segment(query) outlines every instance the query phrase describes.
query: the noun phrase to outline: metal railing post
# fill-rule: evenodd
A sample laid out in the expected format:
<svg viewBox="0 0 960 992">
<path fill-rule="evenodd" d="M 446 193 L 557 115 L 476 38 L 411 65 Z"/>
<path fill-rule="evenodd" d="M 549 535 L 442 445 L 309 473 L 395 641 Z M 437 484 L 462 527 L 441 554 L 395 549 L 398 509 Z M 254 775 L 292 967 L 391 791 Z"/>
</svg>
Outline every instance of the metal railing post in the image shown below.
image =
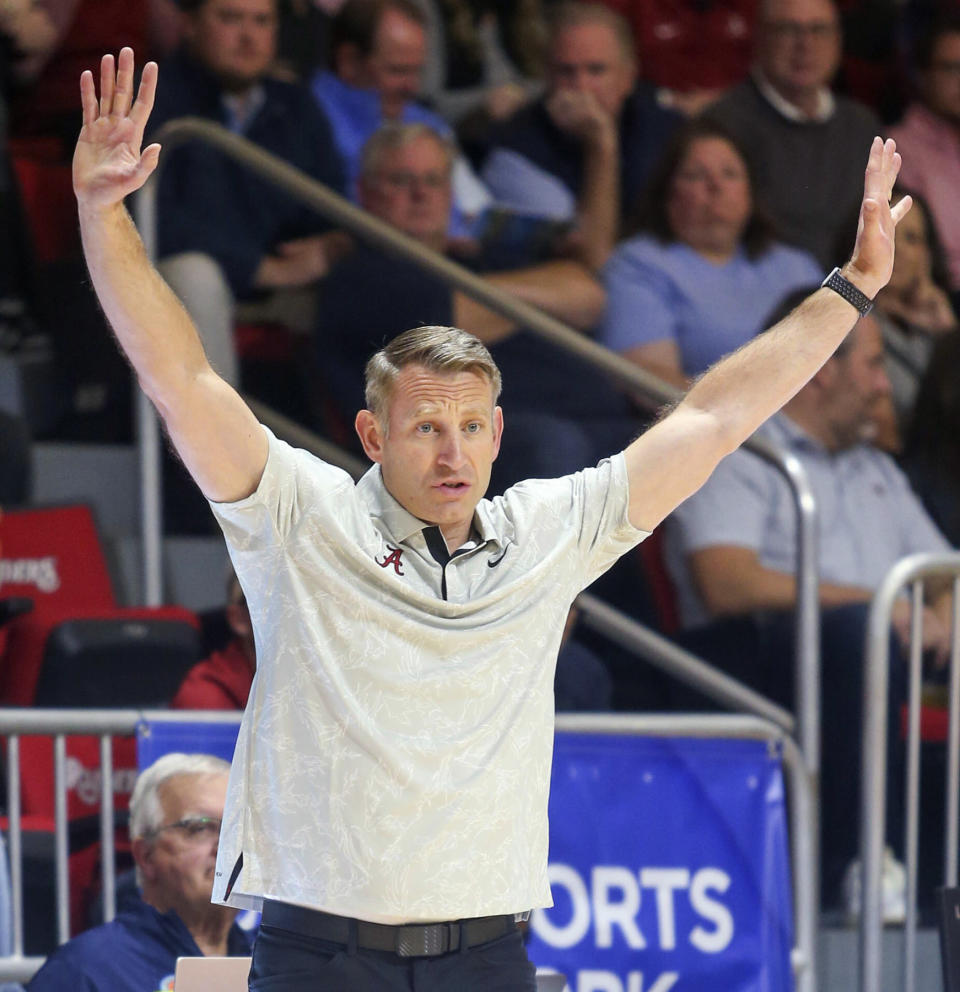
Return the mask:
<svg viewBox="0 0 960 992">
<path fill-rule="evenodd" d="M 895 564 L 875 592 L 869 611 L 864 654 L 860 835 L 861 881 L 861 911 L 859 940 L 860 992 L 874 992 L 883 987 L 882 956 L 883 917 L 882 864 L 885 841 L 887 754 L 887 735 L 899 732 L 897 727 L 888 727 L 888 703 L 891 625 L 894 606 L 903 589 L 913 581 L 910 644 L 907 781 L 904 793 L 908 804 L 906 830 L 907 884 L 907 911 L 904 965 L 904 989 L 913 989 L 915 978 L 916 907 L 919 779 L 919 693 L 922 650 L 922 580 L 951 577 L 954 581 L 954 625 L 951 656 L 951 735 L 956 735 L 957 703 L 960 691 L 955 683 L 960 644 L 956 620 L 960 570 L 960 553 L 910 555 Z M 946 880 L 957 865 L 947 852 L 946 861 Z M 947 838 L 956 837 L 947 824 Z M 956 789 L 956 778 L 947 790 Z M 948 810 L 955 799 L 948 801 Z"/>
<path fill-rule="evenodd" d="M 135 389 L 135 423 L 138 446 L 139 480 L 140 484 L 143 602 L 149 606 L 160 606 L 163 601 L 162 534 L 163 526 L 162 485 L 162 442 L 158 414 L 142 389 Z M 149 181 L 134 199 L 133 212 L 148 259 L 156 261 L 156 185 Z"/>
<path fill-rule="evenodd" d="M 947 760 L 945 787 L 946 805 L 946 820 L 944 862 L 944 884 L 956 888 L 958 880 L 958 844 L 960 840 L 960 762 L 960 579 L 955 579 L 953 585 L 951 637 L 951 651 L 949 669 Z"/>
<path fill-rule="evenodd" d="M 101 873 L 103 912 L 104 922 L 112 921 L 116 913 L 114 807 L 112 740 L 111 735 L 102 735 L 100 742 L 101 792 L 100 841 L 101 845 Z"/>
<path fill-rule="evenodd" d="M 19 957 L 23 955 L 24 945 L 24 926 L 23 863 L 21 809 L 19 734 L 10 734 L 7 743 L 7 795 L 9 828 L 8 832 L 13 919 L 12 948 L 14 956 Z"/>
</svg>

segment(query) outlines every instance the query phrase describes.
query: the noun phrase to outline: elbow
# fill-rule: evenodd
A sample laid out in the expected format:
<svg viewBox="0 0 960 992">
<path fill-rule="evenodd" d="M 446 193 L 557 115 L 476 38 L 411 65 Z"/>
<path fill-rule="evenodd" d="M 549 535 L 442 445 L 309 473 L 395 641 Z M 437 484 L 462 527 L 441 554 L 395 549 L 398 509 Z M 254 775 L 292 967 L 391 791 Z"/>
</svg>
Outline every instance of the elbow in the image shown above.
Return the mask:
<svg viewBox="0 0 960 992">
<path fill-rule="evenodd" d="M 205 376 L 215 374 L 211 366 L 205 360 L 196 367 L 180 366 L 172 368 L 168 367 L 164 369 L 162 374 L 137 373 L 137 383 L 156 410 L 159 417 L 168 427 L 179 411 L 188 408 L 190 398 L 202 384 Z"/>
<path fill-rule="evenodd" d="M 584 330 L 596 327 L 602 319 L 606 308 L 606 293 L 602 286 L 596 280 L 591 280 L 592 284 L 588 293 L 585 308 L 585 317 Z"/>
<path fill-rule="evenodd" d="M 580 280 L 575 284 L 573 304 L 570 308 L 567 319 L 571 325 L 582 331 L 589 331 L 596 327 L 600 322 L 604 314 L 606 306 L 606 294 L 604 289 L 598 281 L 581 270 Z"/>
<path fill-rule="evenodd" d="M 692 395 L 688 394 L 682 401 L 679 409 L 684 409 L 687 414 L 696 418 L 696 427 L 695 434 L 713 455 L 713 466 L 740 447 L 746 436 L 741 425 L 730 412 L 698 404 Z"/>
</svg>

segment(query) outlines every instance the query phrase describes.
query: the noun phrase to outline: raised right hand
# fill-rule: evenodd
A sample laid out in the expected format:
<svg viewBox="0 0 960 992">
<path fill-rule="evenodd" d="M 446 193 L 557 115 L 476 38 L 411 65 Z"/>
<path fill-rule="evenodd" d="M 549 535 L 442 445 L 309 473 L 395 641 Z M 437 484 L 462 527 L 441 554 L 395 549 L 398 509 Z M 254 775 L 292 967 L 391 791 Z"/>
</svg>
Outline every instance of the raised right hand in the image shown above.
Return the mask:
<svg viewBox="0 0 960 992">
<path fill-rule="evenodd" d="M 159 144 L 152 144 L 141 152 L 144 129 L 153 105 L 157 79 L 157 65 L 151 61 L 145 65 L 137 97 L 133 102 L 134 55 L 131 48 L 123 48 L 120 53 L 115 73 L 113 55 L 103 55 L 100 70 L 100 98 L 98 103 L 92 71 L 84 70 L 80 81 L 83 122 L 73 161 L 73 185 L 80 207 L 88 209 L 101 209 L 118 204 L 128 195 L 141 187 L 157 165 L 160 149 Z"/>
</svg>

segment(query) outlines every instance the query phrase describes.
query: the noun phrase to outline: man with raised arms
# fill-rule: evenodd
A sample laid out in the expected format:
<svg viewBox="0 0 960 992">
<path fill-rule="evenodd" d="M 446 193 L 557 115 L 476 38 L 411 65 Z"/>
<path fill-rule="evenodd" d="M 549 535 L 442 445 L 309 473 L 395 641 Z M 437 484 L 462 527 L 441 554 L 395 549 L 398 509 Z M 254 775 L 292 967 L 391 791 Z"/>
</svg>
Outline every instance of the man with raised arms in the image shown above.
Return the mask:
<svg viewBox="0 0 960 992">
<path fill-rule="evenodd" d="M 776 327 L 713 367 L 669 414 L 621 453 L 569 477 L 521 483 L 492 501 L 483 498 L 504 425 L 497 371 L 483 345 L 462 330 L 428 327 L 406 332 L 371 359 L 367 371 L 367 408 L 357 413 L 356 428 L 373 467 L 356 486 L 345 473 L 275 439 L 209 365 L 189 318 L 148 262 L 123 202 L 155 168 L 160 149 L 140 147 L 158 73 L 149 63 L 134 101 L 132 51 L 101 61 L 99 101 L 91 72 L 81 78 L 84 123 L 73 171 L 84 246 L 92 280 L 115 333 L 183 459 L 220 521 L 253 618 L 259 663 L 232 767 L 213 898 L 238 907 L 262 905 L 264 916 L 250 977 L 251 990 L 432 990 L 532 992 L 535 980 L 514 921 L 532 908 L 551 904 L 547 872 L 547 798 L 552 741 L 552 674 L 565 616 L 576 594 L 651 530 L 820 368 L 890 276 L 895 222 L 909 209 L 909 199 L 888 207 L 900 160 L 892 142 L 872 142 L 856 246 L 850 263 Z"/>
</svg>

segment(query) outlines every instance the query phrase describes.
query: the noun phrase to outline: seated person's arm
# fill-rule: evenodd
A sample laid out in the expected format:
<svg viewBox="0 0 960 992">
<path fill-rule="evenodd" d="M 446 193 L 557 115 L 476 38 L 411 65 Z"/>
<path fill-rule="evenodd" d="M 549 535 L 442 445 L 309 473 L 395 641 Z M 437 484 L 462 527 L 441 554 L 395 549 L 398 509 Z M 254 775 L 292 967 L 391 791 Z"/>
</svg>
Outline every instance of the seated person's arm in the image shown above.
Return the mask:
<svg viewBox="0 0 960 992">
<path fill-rule="evenodd" d="M 291 240 L 276 245 L 269 254 L 263 257 L 253 276 L 253 287 L 260 289 L 298 288 L 308 285 L 326 276 L 333 264 L 349 250 L 351 239 L 345 232 L 335 230 Z"/>
<path fill-rule="evenodd" d="M 618 248 L 605 268 L 603 278 L 607 294 L 607 305 L 598 336 L 601 342 L 650 373 L 684 390 L 689 387 L 690 381 L 685 374 L 680 343 L 681 332 L 678 303 L 673 278 L 663 265 L 659 246 L 652 246 L 644 239 L 633 239 Z"/>
<path fill-rule="evenodd" d="M 547 99 L 547 110 L 560 130 L 577 138 L 582 144 L 584 152 L 583 177 L 577 199 L 577 224 L 570 244 L 575 257 L 593 271 L 599 271 L 609 258 L 617 238 L 620 219 L 620 155 L 617 123 L 590 92 L 564 89 L 553 93 Z"/>
<path fill-rule="evenodd" d="M 687 563 L 695 587 L 707 611 L 712 618 L 750 613 L 760 610 L 786 610 L 794 608 L 796 600 L 796 581 L 794 575 L 774 570 L 763 566 L 756 551 L 747 547 L 728 545 L 718 545 L 699 549 L 687 555 Z M 859 587 L 825 583 L 819 585 L 821 606 L 832 606 L 869 601 L 872 593 Z"/>
<path fill-rule="evenodd" d="M 74 157 L 74 177 L 85 256 L 96 292 L 106 315 L 145 392 L 155 404 L 183 461 L 207 498 L 230 502 L 250 494 L 256 488 L 266 462 L 267 443 L 265 434 L 238 394 L 212 371 L 188 314 L 149 262 L 122 199 L 140 187 L 156 166 L 160 146 L 151 145 L 141 153 L 143 130 L 153 102 L 157 76 L 155 63 L 146 65 L 139 93 L 132 107 L 134 63 L 131 49 L 122 50 L 115 74 L 113 56 L 105 56 L 101 64 L 100 99 L 98 103 L 92 72 L 84 72 L 81 83 L 84 124 Z"/>
<path fill-rule="evenodd" d="M 497 273 L 485 277 L 490 284 L 578 329 L 586 330 L 596 325 L 603 311 L 605 298 L 603 288 L 579 263 L 568 261 L 555 261 L 510 272 Z M 514 322 L 486 307 L 458 290 L 454 295 L 454 322 L 474 334 L 488 344 L 504 338 L 517 328 Z"/>
</svg>

